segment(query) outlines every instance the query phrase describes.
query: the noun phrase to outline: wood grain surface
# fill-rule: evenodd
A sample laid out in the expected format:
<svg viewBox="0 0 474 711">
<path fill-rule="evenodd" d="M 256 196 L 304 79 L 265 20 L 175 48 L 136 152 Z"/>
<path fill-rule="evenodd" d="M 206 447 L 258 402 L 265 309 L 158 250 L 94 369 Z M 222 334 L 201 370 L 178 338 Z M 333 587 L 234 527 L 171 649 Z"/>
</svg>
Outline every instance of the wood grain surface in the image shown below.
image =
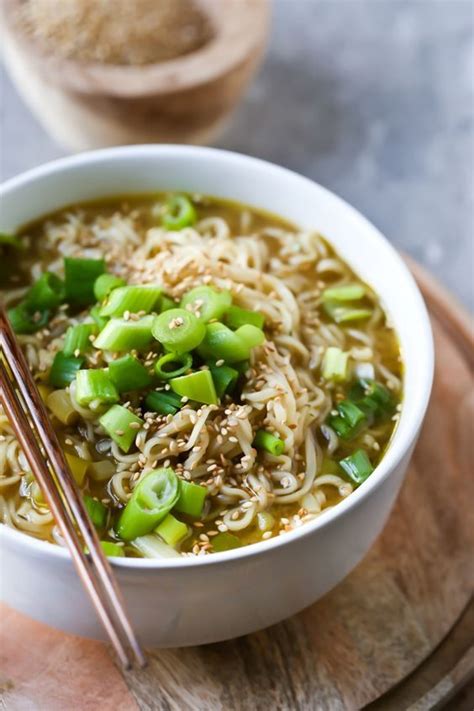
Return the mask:
<svg viewBox="0 0 474 711">
<path fill-rule="evenodd" d="M 68 636 L 35 623 L 4 607 L 2 611 L 0 654 L 0 696 L 7 711 L 115 709 L 119 711 L 152 710 L 231 710 L 333 711 L 359 709 L 372 702 L 372 709 L 423 711 L 441 706 L 464 686 L 464 708 L 474 708 L 468 681 L 474 672 L 474 609 L 469 606 L 474 586 L 474 480 L 473 475 L 474 435 L 474 382 L 468 359 L 472 328 L 461 311 L 429 276 L 413 267 L 431 308 L 436 347 L 436 371 L 433 395 L 425 425 L 406 480 L 386 528 L 362 563 L 334 590 L 302 613 L 266 630 L 229 642 L 188 649 L 150 651 L 150 665 L 143 671 L 124 674 L 114 665 L 105 645 Z M 457 321 L 461 318 L 462 330 L 453 327 L 452 313 Z"/>
</svg>

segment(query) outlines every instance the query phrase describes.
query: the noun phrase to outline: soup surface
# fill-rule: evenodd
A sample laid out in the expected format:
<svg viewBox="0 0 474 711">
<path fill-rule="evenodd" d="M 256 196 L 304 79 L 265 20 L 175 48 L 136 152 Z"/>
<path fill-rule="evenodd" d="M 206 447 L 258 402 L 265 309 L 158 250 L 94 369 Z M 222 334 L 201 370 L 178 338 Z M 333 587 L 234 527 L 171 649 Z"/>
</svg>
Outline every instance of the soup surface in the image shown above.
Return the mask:
<svg viewBox="0 0 474 711">
<path fill-rule="evenodd" d="M 379 462 L 395 428 L 401 406 L 402 366 L 397 338 L 376 295 L 316 232 L 301 231 L 283 220 L 251 208 L 198 195 L 159 194 L 70 207 L 25 228 L 16 238 L 1 235 L 0 291 L 69 462 L 107 554 L 152 557 L 209 554 L 279 536 L 323 514 L 363 483 Z M 0 521 L 46 541 L 64 543 L 4 414 L 0 409 Z"/>
</svg>

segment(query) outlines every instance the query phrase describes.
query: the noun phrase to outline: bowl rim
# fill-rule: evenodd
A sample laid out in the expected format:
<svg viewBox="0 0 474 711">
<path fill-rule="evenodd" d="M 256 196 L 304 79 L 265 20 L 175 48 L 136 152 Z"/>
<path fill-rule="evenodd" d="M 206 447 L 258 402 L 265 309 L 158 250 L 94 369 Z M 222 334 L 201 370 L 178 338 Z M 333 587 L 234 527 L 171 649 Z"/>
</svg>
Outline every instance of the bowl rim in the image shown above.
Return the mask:
<svg viewBox="0 0 474 711">
<path fill-rule="evenodd" d="M 172 144 L 115 147 L 81 153 L 49 162 L 20 174 L 4 182 L 0 187 L 0 200 L 30 183 L 40 182 L 42 178 L 90 164 L 125 159 L 150 158 L 151 153 L 157 160 L 161 156 L 200 159 L 204 161 L 221 160 L 240 163 L 242 169 L 253 166 L 279 175 L 284 179 L 297 179 L 318 190 L 322 196 L 337 205 L 356 220 L 377 240 L 382 242 L 405 276 L 404 288 L 409 290 L 411 314 L 416 318 L 419 338 L 417 356 L 424 360 L 423 377 L 420 385 L 421 395 L 412 403 L 413 396 L 409 392 L 403 391 L 402 409 L 410 407 L 411 417 L 404 436 L 396 426 L 387 451 L 368 479 L 345 499 L 313 520 L 282 535 L 232 550 L 205 556 L 152 559 L 138 558 L 111 558 L 115 567 L 132 570 L 191 568 L 197 566 L 218 565 L 269 553 L 314 533 L 318 530 L 335 522 L 357 507 L 390 476 L 391 472 L 401 463 L 415 442 L 429 402 L 434 371 L 434 348 L 432 331 L 426 306 L 413 276 L 397 251 L 376 227 L 351 205 L 331 191 L 311 179 L 268 161 L 223 149 Z M 24 547 L 32 554 L 51 556 L 64 560 L 70 560 L 68 549 L 33 537 L 0 523 L 0 544 L 3 538 L 17 549 Z"/>
</svg>

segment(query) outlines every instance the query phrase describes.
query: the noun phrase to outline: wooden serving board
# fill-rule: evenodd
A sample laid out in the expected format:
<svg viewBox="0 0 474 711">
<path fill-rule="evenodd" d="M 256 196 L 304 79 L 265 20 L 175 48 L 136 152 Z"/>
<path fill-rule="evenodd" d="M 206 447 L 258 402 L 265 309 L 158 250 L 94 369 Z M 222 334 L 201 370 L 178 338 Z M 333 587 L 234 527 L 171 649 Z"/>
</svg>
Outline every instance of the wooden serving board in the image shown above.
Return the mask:
<svg viewBox="0 0 474 711">
<path fill-rule="evenodd" d="M 153 710 L 311 710 L 332 711 L 359 709 L 370 703 L 373 709 L 431 709 L 442 703 L 460 686 L 467 685 L 455 709 L 474 708 L 474 687 L 467 682 L 474 671 L 474 606 L 469 607 L 474 587 L 474 384 L 472 370 L 473 326 L 453 299 L 417 265 L 411 265 L 430 307 L 436 344 L 436 371 L 433 395 L 425 425 L 404 486 L 386 527 L 365 559 L 339 586 L 304 612 L 264 631 L 224 643 L 186 649 L 151 651 L 147 670 L 124 674 L 116 667 L 106 645 L 69 636 L 32 621 L 7 608 L 0 609 L 0 698 L 8 711 Z"/>
</svg>

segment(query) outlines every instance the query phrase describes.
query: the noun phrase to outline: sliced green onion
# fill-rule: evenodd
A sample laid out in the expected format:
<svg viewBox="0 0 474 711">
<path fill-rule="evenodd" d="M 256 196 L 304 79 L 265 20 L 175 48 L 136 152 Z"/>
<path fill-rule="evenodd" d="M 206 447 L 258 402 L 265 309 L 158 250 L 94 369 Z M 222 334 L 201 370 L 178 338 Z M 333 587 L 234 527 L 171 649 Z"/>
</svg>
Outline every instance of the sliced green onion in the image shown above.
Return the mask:
<svg viewBox="0 0 474 711">
<path fill-rule="evenodd" d="M 119 394 L 114 384 L 112 382 L 106 369 L 91 369 L 89 370 L 79 370 L 76 375 L 76 390 L 75 394 L 78 404 L 85 407 L 92 403 L 103 404 L 111 404 L 119 401 Z"/>
<path fill-rule="evenodd" d="M 127 286 L 116 288 L 111 292 L 107 301 L 100 311 L 101 316 L 117 317 L 122 316 L 125 312 L 136 313 L 141 312 L 148 313 L 153 311 L 161 296 L 162 291 L 161 287 L 151 284 L 146 285 Z"/>
<path fill-rule="evenodd" d="M 225 317 L 225 322 L 231 329 L 236 330 L 244 325 L 250 324 L 262 330 L 265 323 L 265 317 L 261 312 L 248 310 L 235 306 L 230 306 L 226 312 Z"/>
<path fill-rule="evenodd" d="M 99 331 L 102 331 L 109 319 L 100 315 L 100 306 L 96 305 L 92 307 L 89 313 L 92 318 L 98 327 Z"/>
<path fill-rule="evenodd" d="M 144 423 L 139 417 L 135 415 L 126 408 L 119 405 L 114 405 L 100 418 L 99 422 L 107 433 L 126 454 L 127 454 L 135 440 L 137 433 Z"/>
<path fill-rule="evenodd" d="M 275 456 L 279 456 L 284 453 L 285 446 L 284 441 L 278 437 L 263 429 L 261 429 L 256 432 L 253 442 L 253 446 L 257 448 L 265 451 Z"/>
<path fill-rule="evenodd" d="M 82 323 L 71 327 L 67 330 L 63 347 L 63 351 L 64 355 L 69 356 L 75 355 L 77 358 L 79 355 L 83 355 L 92 347 L 91 336 L 97 335 L 98 329 L 96 323 Z"/>
<path fill-rule="evenodd" d="M 365 413 L 368 417 L 382 418 L 393 414 L 396 404 L 392 395 L 386 387 L 377 381 L 367 378 L 360 378 L 356 386 L 351 389 L 350 396 Z"/>
<path fill-rule="evenodd" d="M 12 328 L 16 334 L 31 334 L 48 325 L 50 313 L 48 310 L 32 312 L 30 310 L 25 302 L 22 302 L 15 307 L 8 309 L 7 313 Z"/>
<path fill-rule="evenodd" d="M 353 439 L 368 423 L 365 413 L 354 403 L 350 400 L 345 399 L 336 405 L 337 415 L 333 414 L 328 417 L 327 422 L 331 428 L 335 431 L 338 436 L 345 440 Z"/>
<path fill-rule="evenodd" d="M 364 482 L 373 471 L 374 469 L 365 451 L 361 449 L 357 450 L 347 457 L 339 462 L 341 467 L 355 485 L 359 485 Z"/>
<path fill-rule="evenodd" d="M 21 239 L 11 234 L 4 233 L 0 233 L 0 245 L 5 246 L 12 247 L 16 249 L 23 250 L 25 246 Z"/>
<path fill-rule="evenodd" d="M 171 309 L 173 309 L 177 307 L 177 303 L 171 298 L 165 295 L 163 295 L 161 299 L 160 306 L 160 313 L 162 313 Z"/>
<path fill-rule="evenodd" d="M 257 514 L 257 525 L 260 531 L 265 532 L 273 529 L 275 524 L 275 520 L 273 516 L 268 512 L 263 511 Z"/>
<path fill-rule="evenodd" d="M 328 347 L 323 358 L 322 365 L 322 375 L 324 379 L 336 382 L 341 382 L 347 380 L 348 376 L 348 366 L 349 352 L 343 352 L 339 347 Z"/>
<path fill-rule="evenodd" d="M 218 360 L 222 359 L 228 363 L 236 363 L 240 361 L 247 360 L 253 347 L 260 345 L 265 341 L 265 337 L 264 332 L 252 325 L 244 325 L 234 332 L 222 323 L 207 323 L 205 337 L 198 349 L 199 354 L 206 360 Z"/>
<path fill-rule="evenodd" d="M 235 369 L 229 366 L 223 365 L 219 366 L 213 365 L 209 365 L 217 396 L 221 398 L 227 393 L 232 393 L 237 383 L 239 376 L 239 372 Z"/>
<path fill-rule="evenodd" d="M 187 525 L 177 519 L 169 513 L 164 520 L 159 524 L 155 531 L 167 544 L 174 547 L 188 536 L 189 530 Z"/>
<path fill-rule="evenodd" d="M 332 301 L 343 302 L 361 299 L 365 294 L 365 287 L 361 284 L 355 283 L 353 284 L 348 284 L 340 286 L 329 287 L 323 291 L 322 296 L 323 301 Z"/>
<path fill-rule="evenodd" d="M 179 308 L 166 311 L 155 318 L 152 330 L 153 336 L 157 340 L 169 351 L 180 354 L 191 351 L 199 345 L 205 336 L 205 325 L 195 315 L 184 309 Z"/>
<path fill-rule="evenodd" d="M 176 393 L 191 400 L 206 404 L 217 404 L 218 400 L 212 376 L 209 370 L 202 370 L 186 375 L 171 379 L 169 382 L 172 390 Z"/>
<path fill-rule="evenodd" d="M 192 225 L 196 222 L 197 216 L 194 207 L 189 199 L 184 195 L 174 195 L 167 201 L 164 213 L 162 217 L 162 222 L 165 228 L 172 231 L 180 230 L 184 228 Z"/>
<path fill-rule="evenodd" d="M 173 353 L 168 353 L 157 360 L 154 367 L 156 376 L 161 379 L 165 380 L 182 375 L 188 372 L 192 365 L 192 356 L 188 353 L 184 353 L 180 355 Z"/>
<path fill-rule="evenodd" d="M 133 541 L 133 545 L 144 557 L 153 559 L 170 558 L 180 558 L 181 554 L 172 547 L 168 545 L 156 534 L 147 534 L 149 535 L 140 536 Z"/>
<path fill-rule="evenodd" d="M 174 506 L 174 510 L 179 512 L 196 518 L 201 516 L 207 494 L 207 489 L 203 486 L 182 480 L 180 480 L 179 492 L 179 496 Z"/>
<path fill-rule="evenodd" d="M 129 351 L 134 349 L 139 350 L 147 347 L 153 341 L 152 328 L 154 321 L 154 317 L 150 315 L 142 318 L 136 321 L 127 321 L 123 319 L 111 319 L 105 326 L 96 338 L 93 345 L 96 349 L 115 351 Z"/>
<path fill-rule="evenodd" d="M 100 544 L 104 553 L 108 557 L 124 557 L 125 555 L 123 548 L 124 547 L 109 541 L 100 541 Z"/>
<path fill-rule="evenodd" d="M 56 309 L 64 299 L 65 293 L 64 282 L 56 275 L 49 272 L 44 272 L 41 276 L 30 288 L 25 296 L 24 302 L 30 312 L 39 311 L 43 311 L 47 309 Z"/>
<path fill-rule="evenodd" d="M 137 485 L 133 491 L 130 499 L 121 514 L 117 526 L 117 533 L 124 540 L 129 541 L 151 532 L 167 515 L 176 503 L 179 495 L 179 481 L 172 468 L 162 468 L 153 471 L 146 475 Z"/>
<path fill-rule="evenodd" d="M 85 477 L 88 469 L 89 462 L 69 453 L 65 453 L 65 457 L 68 464 L 73 477 L 77 484 L 81 486 L 84 482 Z"/>
<path fill-rule="evenodd" d="M 50 370 L 49 377 L 50 384 L 58 388 L 64 388 L 74 381 L 77 373 L 81 368 L 85 360 L 81 357 L 65 356 L 63 352 L 58 352 L 55 357 Z"/>
<path fill-rule="evenodd" d="M 219 320 L 232 304 L 232 296 L 230 292 L 226 290 L 219 291 L 209 286 L 199 286 L 186 293 L 181 300 L 181 307 L 186 309 L 194 314 L 202 321 L 207 322 L 213 319 Z"/>
<path fill-rule="evenodd" d="M 172 415 L 176 414 L 182 406 L 181 397 L 173 392 L 163 391 L 157 392 L 152 390 L 145 399 L 145 404 L 147 411 L 156 412 L 165 415 L 171 414 Z"/>
<path fill-rule="evenodd" d="M 105 528 L 107 521 L 107 516 L 108 512 L 103 503 L 88 495 L 84 495 L 83 499 L 85 507 L 94 526 L 99 530 Z"/>
<path fill-rule="evenodd" d="M 242 544 L 239 538 L 233 534 L 227 532 L 223 532 L 218 534 L 212 538 L 212 545 L 214 552 L 222 552 L 234 549 L 240 547 Z"/>
<path fill-rule="evenodd" d="M 116 472 L 116 467 L 113 462 L 109 459 L 105 460 L 89 462 L 88 472 L 89 476 L 95 481 L 108 481 Z"/>
<path fill-rule="evenodd" d="M 83 306 L 91 304 L 95 302 L 94 289 L 94 284 L 96 280 L 101 274 L 105 272 L 105 261 L 92 259 L 78 258 L 65 258 L 64 262 L 65 266 L 65 287 L 66 301 L 77 306 Z"/>
<path fill-rule="evenodd" d="M 95 280 L 93 290 L 97 301 L 102 302 L 114 289 L 125 286 L 126 284 L 125 280 L 115 275 L 107 273 L 102 274 Z"/>
<path fill-rule="evenodd" d="M 133 390 L 139 390 L 149 386 L 152 382 L 152 378 L 146 367 L 135 358 L 128 354 L 118 359 L 111 361 L 108 368 L 110 379 L 117 389 L 119 393 L 126 392 Z"/>
<path fill-rule="evenodd" d="M 333 301 L 328 301 L 323 304 L 325 312 L 337 323 L 344 323 L 349 321 L 360 320 L 370 317 L 372 314 L 371 310 L 363 308 L 354 308 L 342 306 L 337 302 Z"/>
<path fill-rule="evenodd" d="M 78 418 L 78 413 L 74 408 L 69 393 L 63 389 L 61 389 L 52 391 L 46 398 L 46 405 L 55 417 L 61 422 L 66 425 L 72 425 Z"/>
</svg>

